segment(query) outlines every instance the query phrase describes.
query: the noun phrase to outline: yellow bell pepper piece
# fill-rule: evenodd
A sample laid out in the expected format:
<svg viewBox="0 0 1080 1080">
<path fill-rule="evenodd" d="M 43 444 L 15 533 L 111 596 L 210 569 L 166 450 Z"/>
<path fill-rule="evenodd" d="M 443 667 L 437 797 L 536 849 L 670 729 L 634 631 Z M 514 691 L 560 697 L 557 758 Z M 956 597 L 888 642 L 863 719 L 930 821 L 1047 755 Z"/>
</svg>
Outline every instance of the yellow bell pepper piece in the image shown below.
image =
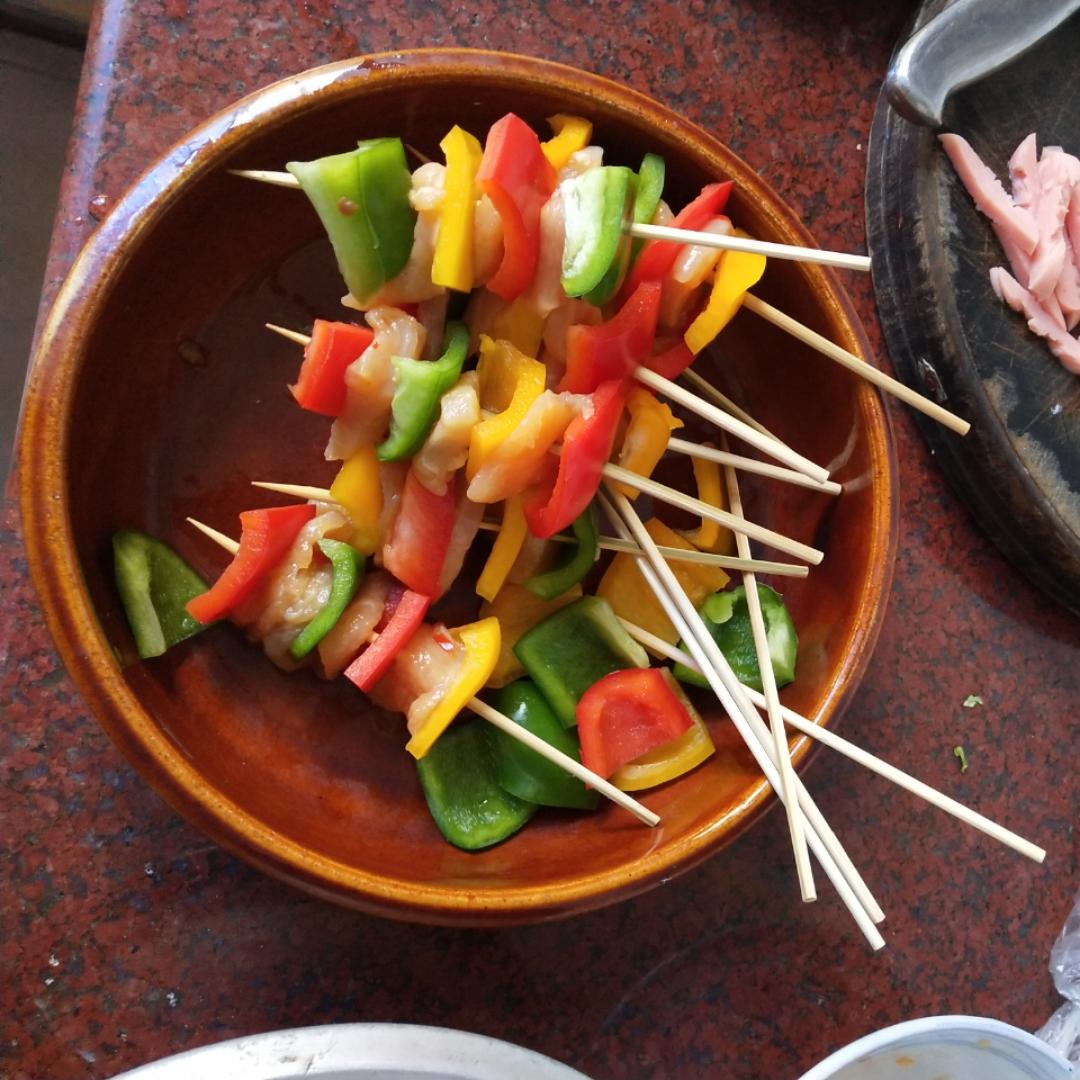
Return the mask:
<svg viewBox="0 0 1080 1080">
<path fill-rule="evenodd" d="M 343 508 L 350 519 L 355 530 L 351 543 L 361 554 L 372 555 L 379 545 L 378 525 L 383 503 L 378 461 L 376 457 L 374 444 L 363 447 L 346 460 L 339 470 L 329 490 L 331 499 Z"/>
<path fill-rule="evenodd" d="M 656 786 L 681 776 L 703 762 L 715 752 L 715 747 L 702 718 L 692 704 L 680 685 L 667 669 L 661 669 L 665 680 L 692 717 L 693 726 L 677 739 L 653 750 L 619 769 L 611 778 L 611 782 L 624 791 L 640 790 Z"/>
<path fill-rule="evenodd" d="M 675 417 L 669 407 L 658 400 L 652 392 L 640 387 L 634 387 L 627 400 L 627 407 L 630 417 L 629 423 L 621 445 L 617 464 L 646 478 L 650 476 L 666 450 L 671 432 L 684 426 L 682 422 Z M 636 499 L 641 492 L 627 485 L 616 482 L 615 488 L 631 500 Z"/>
<path fill-rule="evenodd" d="M 554 134 L 553 138 L 541 144 L 541 149 L 554 169 L 558 172 L 566 165 L 572 154 L 588 146 L 592 133 L 592 123 L 581 117 L 563 114 L 558 114 L 547 119 Z"/>
<path fill-rule="evenodd" d="M 550 601 L 540 599 L 522 585 L 506 583 L 492 602 L 483 602 L 480 611 L 482 617 L 495 617 L 499 620 L 501 631 L 501 644 L 499 657 L 486 685 L 491 688 L 499 688 L 506 685 L 524 673 L 524 669 L 513 652 L 513 647 L 523 634 L 545 618 L 583 595 L 581 585 L 576 585 L 562 595 Z"/>
<path fill-rule="evenodd" d="M 490 335 L 495 339 L 509 342 L 528 357 L 535 357 L 539 351 L 543 336 L 544 318 L 530 304 L 520 297 L 507 305 L 493 317 L 490 328 Z"/>
<path fill-rule="evenodd" d="M 502 587 L 522 548 L 527 532 L 527 527 L 521 494 L 508 498 L 504 504 L 501 526 L 488 559 L 477 581 L 476 593 L 487 601 L 493 601 Z"/>
<path fill-rule="evenodd" d="M 722 510 L 728 510 L 726 490 L 721 480 L 720 466 L 715 462 L 694 457 L 691 461 L 697 486 L 698 499 Z M 717 554 L 732 554 L 735 549 L 735 539 L 732 531 L 709 519 L 702 518 L 698 529 L 683 534 L 698 549 Z"/>
<path fill-rule="evenodd" d="M 462 292 L 470 292 L 474 285 L 473 240 L 477 194 L 475 179 L 483 155 L 479 140 L 456 124 L 439 144 L 446 158 L 444 198 L 441 210 L 432 266 L 432 283 Z"/>
<path fill-rule="evenodd" d="M 766 269 L 766 259 L 762 255 L 733 251 L 725 251 L 718 262 L 709 299 L 705 307 L 685 331 L 684 340 L 691 352 L 696 355 L 714 339 L 735 315 L 741 306 L 745 293 L 759 281 Z"/>
<path fill-rule="evenodd" d="M 424 756 L 453 720 L 482 688 L 490 676 L 500 654 L 501 635 L 498 619 L 491 617 L 460 627 L 450 632 L 464 647 L 465 654 L 460 675 L 434 707 L 421 727 L 405 746 L 408 752 L 418 759 Z"/>
<path fill-rule="evenodd" d="M 616 555 L 600 582 L 595 594 L 608 602 L 617 614 L 671 643 L 675 643 L 679 637 L 677 632 L 639 570 L 634 555 L 620 553 Z M 672 561 L 671 570 L 696 608 L 711 594 L 723 588 L 730 578 L 720 567 Z M 644 526 L 656 544 L 693 550 L 693 546 L 683 537 L 658 519 L 650 518 Z"/>
<path fill-rule="evenodd" d="M 525 355 L 509 343 L 481 336 L 478 369 L 480 406 L 487 410 L 498 410 L 497 414 L 476 425 L 472 430 L 466 476 L 471 480 L 498 445 L 515 430 L 532 404 L 544 391 L 546 383 L 546 370 L 543 364 Z"/>
</svg>

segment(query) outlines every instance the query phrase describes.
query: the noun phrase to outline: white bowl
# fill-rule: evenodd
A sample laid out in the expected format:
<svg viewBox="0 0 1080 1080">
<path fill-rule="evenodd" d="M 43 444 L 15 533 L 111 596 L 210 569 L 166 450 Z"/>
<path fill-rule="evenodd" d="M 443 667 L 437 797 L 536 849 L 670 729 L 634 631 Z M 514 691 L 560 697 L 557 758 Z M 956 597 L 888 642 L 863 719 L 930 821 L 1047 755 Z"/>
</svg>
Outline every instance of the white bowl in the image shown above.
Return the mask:
<svg viewBox="0 0 1080 1080">
<path fill-rule="evenodd" d="M 910 1021 L 872 1033 L 841 1049 L 804 1074 L 801 1080 L 1068 1080 L 1074 1076 L 1073 1068 L 1066 1059 L 1028 1032 L 996 1020 L 964 1016 L 937 1016 Z"/>
</svg>

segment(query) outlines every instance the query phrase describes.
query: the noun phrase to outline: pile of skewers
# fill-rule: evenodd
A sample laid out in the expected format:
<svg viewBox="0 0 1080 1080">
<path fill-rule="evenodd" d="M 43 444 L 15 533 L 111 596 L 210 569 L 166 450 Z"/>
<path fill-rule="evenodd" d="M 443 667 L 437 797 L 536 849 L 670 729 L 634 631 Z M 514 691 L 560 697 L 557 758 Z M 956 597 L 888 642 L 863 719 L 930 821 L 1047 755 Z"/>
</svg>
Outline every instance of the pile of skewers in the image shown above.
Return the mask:
<svg viewBox="0 0 1080 1080">
<path fill-rule="evenodd" d="M 799 577 L 823 559 L 823 551 L 746 519 L 736 472 L 743 471 L 836 497 L 842 490 L 823 468 L 792 449 L 689 367 L 692 351 L 683 365 L 657 370 L 649 355 L 628 355 L 620 377 L 626 385 L 639 385 L 713 424 L 720 432 L 721 449 L 670 437 L 665 449 L 722 466 L 728 509 L 685 494 L 609 460 L 598 467 L 596 497 L 615 535 L 599 537 L 599 547 L 634 557 L 644 579 L 677 632 L 681 647 L 622 617 L 620 622 L 629 635 L 655 656 L 683 664 L 703 677 L 784 805 L 803 900 L 816 899 L 811 851 L 874 950 L 885 944 L 877 925 L 885 915 L 791 765 L 788 728 L 810 736 L 1032 859 L 1042 862 L 1044 850 L 780 704 L 757 586 L 757 574 Z M 768 258 L 791 259 L 862 271 L 869 270 L 868 258 L 758 241 L 726 230 L 707 231 L 632 220 L 626 189 L 620 189 L 619 225 L 604 272 L 616 278 L 607 300 L 613 304 L 629 273 L 632 244 L 645 242 L 737 253 L 761 260 L 755 283 Z M 670 566 L 679 559 L 710 563 L 742 574 L 762 688 L 759 693 L 740 682 Z M 752 294 L 743 287 L 726 318 L 744 307 L 857 375 L 962 435 L 969 429 L 967 423 Z M 735 556 L 658 546 L 627 494 L 629 488 L 731 530 L 736 540 Z M 523 728 L 474 694 L 463 706 L 653 827 L 659 815 L 578 761 Z M 334 246 L 351 290 L 345 302 L 368 311 L 373 297 L 411 303 L 392 295 L 394 282 L 409 275 L 404 264 L 380 281 L 351 281 L 340 244 Z M 312 174 L 305 164 L 285 173 L 238 170 L 245 178 L 308 190 Z M 327 506 L 335 505 L 333 491 L 301 484 L 259 482 L 260 487 Z M 348 219 L 362 209 L 343 193 L 329 202 L 311 197 L 325 223 L 335 213 Z M 511 253 L 509 209 L 493 196 L 504 230 L 503 262 L 487 285 L 493 289 Z M 437 244 L 428 245 L 419 305 L 433 299 L 426 292 L 440 259 Z M 763 561 L 751 557 L 750 540 L 761 542 L 798 562 Z M 188 520 L 235 555 L 241 545 L 206 525 Z M 728 436 L 773 460 L 768 462 L 729 451 Z M 290 328 L 269 328 L 308 349 L 312 338 Z M 566 225 L 563 284 L 571 258 L 570 224 Z M 448 174 L 443 197 L 448 214 L 455 194 Z M 477 202 L 476 167 L 466 201 L 471 209 Z M 419 221 L 409 258 L 424 245 Z M 444 143 L 449 168 L 453 165 L 453 131 Z M 564 124 L 550 143 L 556 143 L 572 125 Z M 478 527 L 499 528 L 496 522 L 478 522 Z M 565 159 L 586 149 L 586 140 Z M 564 201 L 578 188 L 565 188 Z M 464 292 L 478 284 L 470 278 Z"/>
</svg>

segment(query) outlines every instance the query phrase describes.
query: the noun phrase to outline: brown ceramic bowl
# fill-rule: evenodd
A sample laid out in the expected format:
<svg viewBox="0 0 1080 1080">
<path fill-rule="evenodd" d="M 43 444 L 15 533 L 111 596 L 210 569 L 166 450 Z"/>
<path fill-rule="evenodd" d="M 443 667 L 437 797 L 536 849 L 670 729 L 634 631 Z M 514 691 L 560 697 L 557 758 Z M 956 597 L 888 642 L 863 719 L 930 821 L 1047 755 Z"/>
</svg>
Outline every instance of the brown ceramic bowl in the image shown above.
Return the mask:
<svg viewBox="0 0 1080 1080">
<path fill-rule="evenodd" d="M 134 766 L 180 813 L 238 856 L 316 895 L 382 915 L 429 922 L 484 925 L 547 919 L 614 902 L 682 872 L 724 845 L 762 813 L 772 796 L 720 716 L 710 718 L 720 752 L 698 771 L 642 796 L 663 818 L 653 831 L 610 805 L 591 816 L 545 812 L 513 840 L 479 854 L 465 854 L 442 841 L 424 806 L 400 719 L 374 710 L 350 683 L 282 673 L 230 627 L 218 627 L 149 664 L 137 661 L 111 577 L 110 537 L 129 526 L 163 537 L 210 577 L 226 558 L 183 524 L 189 514 L 235 533 L 238 510 L 273 501 L 248 486 L 256 478 L 325 484 L 333 471 L 321 458 L 327 421 L 297 409 L 285 388 L 297 371 L 297 349 L 262 330 L 264 321 L 302 327 L 317 315 L 336 317 L 342 288 L 316 218 L 301 195 L 232 178 L 229 167 L 269 168 L 339 150 L 360 138 L 395 132 L 429 154 L 454 122 L 480 134 L 510 107 L 538 127 L 555 111 L 588 115 L 610 161 L 636 164 L 648 149 L 668 160 L 668 201 L 680 206 L 707 180 L 734 178 L 733 219 L 761 238 L 808 245 L 810 237 L 777 195 L 721 143 L 649 99 L 603 79 L 539 60 L 480 52 L 423 51 L 344 61 L 280 82 L 220 113 L 151 166 L 103 222 L 74 266 L 44 327 L 26 395 L 20 447 L 21 495 L 30 564 L 53 635 L 85 699 Z M 849 485 L 837 500 L 780 484 L 748 491 L 753 515 L 774 528 L 825 548 L 827 559 L 805 581 L 782 584 L 801 638 L 798 681 L 783 692 L 787 704 L 824 724 L 834 718 L 855 689 L 878 633 L 894 559 L 896 471 L 887 417 L 876 395 L 836 367 L 744 312 L 699 367 L 727 386 L 764 423 Z M 803 265 L 775 262 L 757 292 L 836 342 L 868 357 L 867 341 L 832 273 Z"/>
</svg>

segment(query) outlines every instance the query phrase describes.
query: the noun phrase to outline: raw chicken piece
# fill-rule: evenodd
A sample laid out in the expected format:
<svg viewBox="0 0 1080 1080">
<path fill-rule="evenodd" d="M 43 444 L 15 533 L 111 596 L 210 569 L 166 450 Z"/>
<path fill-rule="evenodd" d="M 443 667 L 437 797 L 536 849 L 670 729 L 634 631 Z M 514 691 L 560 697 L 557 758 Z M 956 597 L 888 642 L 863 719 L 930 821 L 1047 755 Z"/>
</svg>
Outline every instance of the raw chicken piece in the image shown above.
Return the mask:
<svg viewBox="0 0 1080 1080">
<path fill-rule="evenodd" d="M 1066 369 L 1075 374 L 1080 374 L 1080 341 L 1062 328 L 1028 290 L 1023 287 L 1003 267 L 995 267 L 990 272 L 990 280 L 996 294 L 1015 311 L 1025 316 L 1030 330 L 1046 340 L 1051 351 L 1061 362 Z"/>
<path fill-rule="evenodd" d="M 336 677 L 359 653 L 370 640 L 372 633 L 382 617 L 392 578 L 383 571 L 376 570 L 366 575 L 356 595 L 329 633 L 318 644 L 317 648 L 324 675 L 327 679 Z"/>
<path fill-rule="evenodd" d="M 455 386 L 443 395 L 440 405 L 440 416 L 423 445 L 413 459 L 412 466 L 420 482 L 435 494 L 444 495 L 449 482 L 455 472 L 464 465 L 467 459 L 472 430 L 481 419 L 478 395 L 478 376 L 474 370 L 463 375 Z"/>
<path fill-rule="evenodd" d="M 524 301 L 542 317 L 546 318 L 549 314 L 567 300 L 561 282 L 563 250 L 565 238 L 565 218 L 563 196 L 558 187 L 541 209 L 540 218 L 540 242 L 537 269 L 531 285 L 523 295 Z"/>
</svg>

